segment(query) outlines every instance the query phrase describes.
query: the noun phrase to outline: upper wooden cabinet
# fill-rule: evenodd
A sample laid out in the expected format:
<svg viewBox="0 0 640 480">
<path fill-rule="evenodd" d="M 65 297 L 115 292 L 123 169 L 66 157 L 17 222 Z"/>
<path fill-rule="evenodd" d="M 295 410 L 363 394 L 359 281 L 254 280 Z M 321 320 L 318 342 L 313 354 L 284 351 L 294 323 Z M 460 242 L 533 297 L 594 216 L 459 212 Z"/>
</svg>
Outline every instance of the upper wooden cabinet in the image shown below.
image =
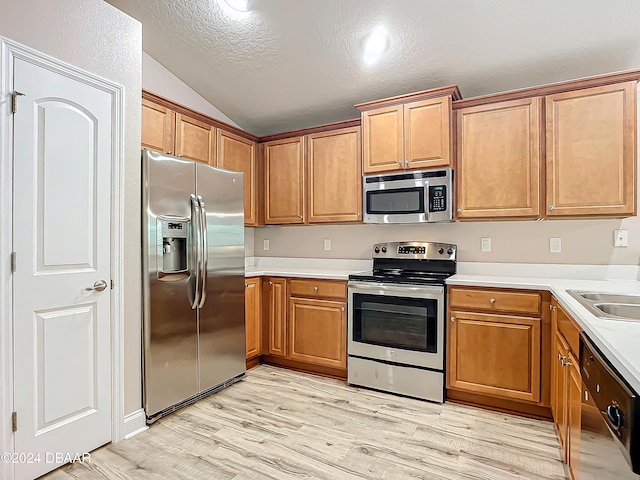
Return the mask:
<svg viewBox="0 0 640 480">
<path fill-rule="evenodd" d="M 347 222 L 361 221 L 362 203 L 362 187 L 361 154 L 360 148 L 361 142 L 360 127 L 350 127 L 306 136 L 307 147 L 308 197 L 308 223 Z"/>
<path fill-rule="evenodd" d="M 265 181 L 265 224 L 289 224 L 304 223 L 305 214 L 304 205 L 305 178 L 303 137 L 295 137 L 286 139 L 264 143 Z"/>
<path fill-rule="evenodd" d="M 186 159 L 210 165 L 215 165 L 215 156 L 216 130 L 213 126 L 200 121 L 194 118 L 178 113 L 176 116 L 176 126 L 175 155 L 182 157 Z"/>
<path fill-rule="evenodd" d="M 612 216 L 635 215 L 636 209 L 636 81 L 584 89 L 546 96 L 547 203 L 547 216 L 607 215 Z"/>
<path fill-rule="evenodd" d="M 363 172 L 366 174 L 386 171 L 450 166 L 452 162 L 452 132 L 451 111 L 452 99 L 459 99 L 460 95 L 457 87 L 444 87 L 442 88 L 356 105 L 362 112 L 363 142 Z"/>
<path fill-rule="evenodd" d="M 175 112 L 168 108 L 150 101 L 146 99 L 142 99 L 142 127 L 141 131 L 142 137 L 142 148 L 147 148 L 155 151 L 172 154 L 174 150 L 175 126 Z"/>
<path fill-rule="evenodd" d="M 257 190 L 256 179 L 257 175 L 256 164 L 256 142 L 252 141 L 231 133 L 219 129 L 217 139 L 217 166 L 221 168 L 244 173 L 244 193 L 245 225 L 257 225 Z"/>
<path fill-rule="evenodd" d="M 537 97 L 458 109 L 456 113 L 457 133 L 456 141 L 457 151 L 456 189 L 457 193 L 457 218 L 462 219 L 481 219 L 499 217 L 538 217 L 540 213 L 541 141 L 541 99 Z"/>
</svg>

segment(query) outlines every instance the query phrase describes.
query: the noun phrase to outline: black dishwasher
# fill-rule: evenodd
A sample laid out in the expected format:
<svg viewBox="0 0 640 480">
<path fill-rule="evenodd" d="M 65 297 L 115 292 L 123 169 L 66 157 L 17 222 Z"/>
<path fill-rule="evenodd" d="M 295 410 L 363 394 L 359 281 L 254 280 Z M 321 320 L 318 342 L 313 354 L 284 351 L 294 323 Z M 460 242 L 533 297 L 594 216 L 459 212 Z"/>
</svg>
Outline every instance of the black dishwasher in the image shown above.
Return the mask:
<svg viewBox="0 0 640 480">
<path fill-rule="evenodd" d="M 607 360 L 583 331 L 580 335 L 580 360 L 582 380 L 581 421 L 579 473 L 580 480 L 640 480 L 640 450 L 639 439 L 640 433 L 638 396 Z"/>
</svg>

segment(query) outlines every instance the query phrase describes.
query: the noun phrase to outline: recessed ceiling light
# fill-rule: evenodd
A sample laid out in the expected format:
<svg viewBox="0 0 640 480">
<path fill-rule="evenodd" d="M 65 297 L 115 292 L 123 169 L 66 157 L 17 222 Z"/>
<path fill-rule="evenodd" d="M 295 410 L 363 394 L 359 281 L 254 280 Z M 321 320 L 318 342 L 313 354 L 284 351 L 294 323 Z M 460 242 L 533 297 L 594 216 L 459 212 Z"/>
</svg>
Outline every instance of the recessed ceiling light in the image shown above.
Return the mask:
<svg viewBox="0 0 640 480">
<path fill-rule="evenodd" d="M 252 1 L 250 0 L 225 0 L 225 1 L 229 6 L 235 10 L 242 12 L 246 12 L 250 10 L 252 6 Z"/>
<path fill-rule="evenodd" d="M 379 60 L 382 54 L 386 51 L 389 46 L 390 40 L 386 33 L 381 29 L 376 29 L 365 37 L 363 44 L 364 54 L 363 59 L 365 63 L 372 64 Z"/>
</svg>

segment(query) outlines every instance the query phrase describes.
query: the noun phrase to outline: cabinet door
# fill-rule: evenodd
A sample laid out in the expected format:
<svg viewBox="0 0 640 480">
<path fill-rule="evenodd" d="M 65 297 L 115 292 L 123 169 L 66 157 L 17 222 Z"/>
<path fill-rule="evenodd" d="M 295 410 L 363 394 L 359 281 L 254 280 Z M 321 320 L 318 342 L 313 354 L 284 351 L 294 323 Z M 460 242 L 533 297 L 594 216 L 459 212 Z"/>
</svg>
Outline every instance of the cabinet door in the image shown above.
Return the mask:
<svg viewBox="0 0 640 480">
<path fill-rule="evenodd" d="M 635 214 L 636 194 L 636 81 L 568 92 L 546 97 L 547 212 L 548 216 L 563 216 L 594 215 L 617 216 Z"/>
<path fill-rule="evenodd" d="M 554 358 L 552 358 L 552 379 L 553 383 L 552 394 L 552 412 L 558 435 L 563 452 L 563 456 L 566 461 L 567 455 L 567 448 L 568 444 L 567 440 L 568 432 L 568 381 L 567 368 L 564 367 L 564 363 L 568 357 L 568 346 L 560 334 L 555 332 L 555 343 Z"/>
<path fill-rule="evenodd" d="M 451 311 L 452 320 L 449 324 L 449 358 L 448 387 L 498 397 L 536 402 L 540 401 L 541 347 L 541 320 L 537 318 L 530 318 L 500 315 L 479 314 Z"/>
<path fill-rule="evenodd" d="M 256 143 L 223 130 L 218 130 L 217 143 L 218 152 L 217 155 L 217 167 L 237 172 L 242 172 L 244 175 L 244 195 L 245 225 L 257 225 L 257 207 L 256 162 L 255 157 L 256 147 Z"/>
<path fill-rule="evenodd" d="M 215 164 L 215 144 L 216 140 L 214 127 L 198 120 L 181 114 L 176 114 L 176 143 L 175 154 L 183 157 L 187 159 L 214 166 Z"/>
<path fill-rule="evenodd" d="M 346 302 L 340 302 L 291 297 L 289 303 L 289 345 L 288 358 L 314 364 L 346 369 Z"/>
<path fill-rule="evenodd" d="M 395 170 L 404 168 L 403 121 L 403 105 L 399 105 L 366 111 L 362 113 L 363 141 L 363 173 L 373 173 L 383 171 Z"/>
<path fill-rule="evenodd" d="M 579 476 L 580 448 L 581 424 L 581 405 L 582 381 L 578 361 L 570 352 L 569 357 L 569 363 L 564 367 L 568 372 L 569 385 L 568 388 L 568 450 L 567 457 L 572 480 L 577 480 Z"/>
<path fill-rule="evenodd" d="M 404 107 L 404 159 L 406 168 L 426 168 L 447 166 L 451 165 L 452 136 L 451 127 L 451 96 L 446 96 L 408 103 Z"/>
<path fill-rule="evenodd" d="M 361 154 L 360 148 L 361 140 L 359 126 L 311 135 L 307 136 L 307 164 L 309 180 L 308 197 L 308 223 L 337 222 L 351 222 L 361 220 L 362 198 L 362 187 Z"/>
<path fill-rule="evenodd" d="M 268 339 L 267 346 L 268 354 L 272 355 L 287 356 L 286 341 L 286 278 L 277 278 L 271 277 L 266 280 L 268 308 Z"/>
<path fill-rule="evenodd" d="M 456 172 L 457 186 L 457 218 L 462 219 L 471 219 L 521 217 L 538 217 L 540 210 L 540 148 L 541 98 L 531 98 L 461 109 L 457 111 L 457 168 Z"/>
<path fill-rule="evenodd" d="M 142 99 L 142 148 L 147 148 L 155 151 L 172 154 L 174 147 L 175 114 L 172 110 L 145 99 Z"/>
<path fill-rule="evenodd" d="M 283 224 L 304 223 L 304 192 L 305 186 L 303 152 L 303 143 L 302 136 L 283 140 L 264 143 L 266 194 L 265 207 L 265 224 Z"/>
<path fill-rule="evenodd" d="M 262 350 L 261 347 L 262 336 L 261 319 L 261 280 L 258 276 L 257 278 L 248 278 L 245 282 L 245 318 L 246 340 L 246 358 L 249 359 L 260 355 Z"/>
</svg>

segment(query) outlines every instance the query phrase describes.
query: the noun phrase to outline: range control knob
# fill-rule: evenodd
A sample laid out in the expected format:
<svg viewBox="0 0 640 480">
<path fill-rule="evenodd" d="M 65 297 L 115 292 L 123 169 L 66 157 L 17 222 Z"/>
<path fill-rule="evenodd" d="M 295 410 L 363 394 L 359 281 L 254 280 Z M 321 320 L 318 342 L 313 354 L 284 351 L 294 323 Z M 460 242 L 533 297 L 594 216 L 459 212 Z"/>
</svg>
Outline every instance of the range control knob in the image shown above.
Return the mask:
<svg viewBox="0 0 640 480">
<path fill-rule="evenodd" d="M 453 254 L 453 250 L 452 248 L 448 248 L 447 252 L 449 255 Z"/>
<path fill-rule="evenodd" d="M 380 252 L 380 248 L 379 247 L 375 247 L 374 250 L 375 253 L 379 253 Z"/>
<path fill-rule="evenodd" d="M 620 429 L 624 423 L 624 415 L 622 411 L 618 406 L 614 405 L 609 405 L 607 408 L 607 416 L 613 427 L 616 430 Z"/>
<path fill-rule="evenodd" d="M 387 248 L 383 246 L 382 248 L 382 252 L 385 253 L 387 252 Z"/>
<path fill-rule="evenodd" d="M 444 252 L 444 250 L 441 246 L 438 250 L 438 251 L 439 254 L 443 254 Z"/>
</svg>

